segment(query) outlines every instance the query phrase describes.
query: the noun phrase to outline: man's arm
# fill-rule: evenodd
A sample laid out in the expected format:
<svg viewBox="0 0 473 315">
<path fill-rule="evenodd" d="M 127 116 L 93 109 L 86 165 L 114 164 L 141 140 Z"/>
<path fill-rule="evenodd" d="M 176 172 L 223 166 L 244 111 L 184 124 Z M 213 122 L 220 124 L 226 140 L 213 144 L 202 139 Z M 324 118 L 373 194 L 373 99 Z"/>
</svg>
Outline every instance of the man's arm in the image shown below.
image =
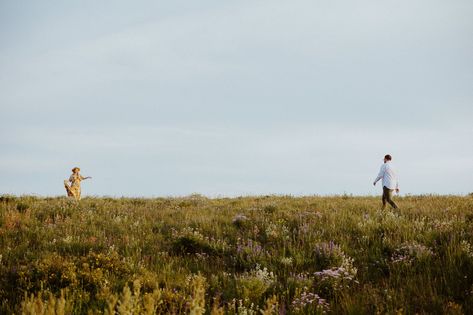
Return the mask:
<svg viewBox="0 0 473 315">
<path fill-rule="evenodd" d="M 379 173 L 377 177 L 373 183 L 373 185 L 377 185 L 376 184 L 379 180 L 383 178 L 385 170 L 385 164 L 383 164 L 380 169 Z"/>
<path fill-rule="evenodd" d="M 83 180 L 87 179 L 91 179 L 93 177 L 87 176 L 88 177 L 83 177 L 81 176 L 82 181 Z"/>
</svg>

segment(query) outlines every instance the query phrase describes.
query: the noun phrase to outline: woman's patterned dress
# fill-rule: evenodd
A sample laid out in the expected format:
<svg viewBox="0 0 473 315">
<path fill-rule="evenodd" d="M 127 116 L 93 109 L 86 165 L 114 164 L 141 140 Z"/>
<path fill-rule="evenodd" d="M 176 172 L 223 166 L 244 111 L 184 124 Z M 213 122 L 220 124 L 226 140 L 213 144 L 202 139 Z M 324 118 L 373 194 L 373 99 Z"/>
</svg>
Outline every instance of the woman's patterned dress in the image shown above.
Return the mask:
<svg viewBox="0 0 473 315">
<path fill-rule="evenodd" d="M 67 180 L 64 181 L 65 188 L 69 197 L 74 197 L 77 201 L 81 199 L 81 189 L 80 182 L 85 178 L 78 173 L 74 173 L 69 177 L 70 186 Z"/>
</svg>

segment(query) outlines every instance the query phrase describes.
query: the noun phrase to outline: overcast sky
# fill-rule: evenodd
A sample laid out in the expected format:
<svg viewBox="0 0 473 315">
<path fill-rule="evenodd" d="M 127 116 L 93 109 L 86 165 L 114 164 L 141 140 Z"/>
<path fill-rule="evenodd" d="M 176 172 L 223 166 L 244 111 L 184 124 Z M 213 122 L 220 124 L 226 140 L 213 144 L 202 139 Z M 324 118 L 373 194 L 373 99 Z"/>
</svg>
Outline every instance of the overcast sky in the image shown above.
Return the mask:
<svg viewBox="0 0 473 315">
<path fill-rule="evenodd" d="M 0 194 L 60 195 L 65 193 L 62 182 L 69 176 L 72 167 L 79 166 L 82 174 L 94 177 L 82 184 L 83 195 L 136 196 L 163 196 L 199 193 L 210 196 L 225 196 L 265 194 L 379 194 L 381 187 L 372 185 L 385 154 L 391 153 L 403 194 L 461 194 L 473 192 L 473 5 L 472 0 L 320 1 L 245 0 L 237 1 L 13 1 L 0 0 Z"/>
</svg>

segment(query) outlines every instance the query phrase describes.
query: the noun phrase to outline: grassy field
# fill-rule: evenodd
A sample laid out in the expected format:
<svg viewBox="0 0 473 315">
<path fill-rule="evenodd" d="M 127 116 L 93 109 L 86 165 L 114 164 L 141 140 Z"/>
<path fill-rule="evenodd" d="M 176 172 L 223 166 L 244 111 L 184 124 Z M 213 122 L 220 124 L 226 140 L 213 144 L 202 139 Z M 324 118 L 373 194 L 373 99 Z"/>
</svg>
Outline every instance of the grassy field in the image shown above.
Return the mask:
<svg viewBox="0 0 473 315">
<path fill-rule="evenodd" d="M 132 199 L 128 198 L 86 198 L 79 203 L 63 198 L 53 198 L 0 196 L 0 314 L 152 314 L 156 313 L 227 314 L 473 314 L 473 196 L 415 196 L 396 198 L 401 210 L 380 210 L 380 198 L 343 196 L 329 197 L 306 197 L 272 196 L 210 199 L 197 195 L 183 198 Z"/>
</svg>

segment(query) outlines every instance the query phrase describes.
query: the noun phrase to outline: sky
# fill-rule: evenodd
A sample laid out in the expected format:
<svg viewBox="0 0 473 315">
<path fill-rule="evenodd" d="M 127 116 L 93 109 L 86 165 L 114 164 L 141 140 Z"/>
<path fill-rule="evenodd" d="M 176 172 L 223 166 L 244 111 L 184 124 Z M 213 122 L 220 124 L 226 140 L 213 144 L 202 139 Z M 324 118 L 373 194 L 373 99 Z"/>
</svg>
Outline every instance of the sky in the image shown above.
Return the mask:
<svg viewBox="0 0 473 315">
<path fill-rule="evenodd" d="M 82 174 L 93 178 L 82 183 L 83 196 L 131 196 L 138 197 L 181 196 L 196 193 L 212 197 L 271 194 L 296 195 L 380 195 L 381 186 L 372 186 L 385 154 L 391 154 L 402 194 L 465 194 L 473 191 L 473 2 L 469 0 L 323 1 L 316 0 L 164 1 L 28 1 L 0 0 L 0 194 L 51 196 L 64 195 L 63 180 L 69 177 L 72 167 L 79 166 Z"/>
</svg>

